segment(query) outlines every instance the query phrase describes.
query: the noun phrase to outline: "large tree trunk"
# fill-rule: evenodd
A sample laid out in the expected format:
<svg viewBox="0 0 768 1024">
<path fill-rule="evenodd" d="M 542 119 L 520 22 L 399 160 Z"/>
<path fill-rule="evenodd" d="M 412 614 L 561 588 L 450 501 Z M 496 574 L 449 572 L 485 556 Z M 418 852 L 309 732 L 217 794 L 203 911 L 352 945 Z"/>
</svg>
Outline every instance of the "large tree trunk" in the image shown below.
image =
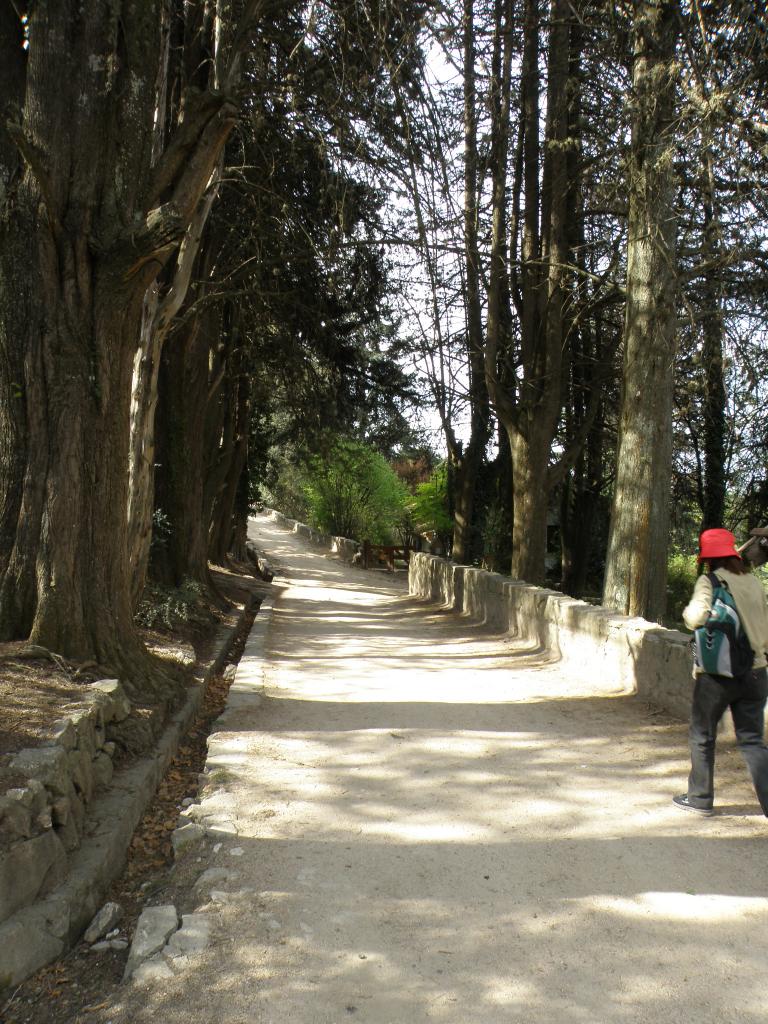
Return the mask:
<svg viewBox="0 0 768 1024">
<path fill-rule="evenodd" d="M 205 415 L 209 386 L 208 371 L 210 351 L 207 328 L 216 328 L 217 318 L 210 311 L 205 315 L 192 317 L 172 335 L 162 352 L 159 385 L 159 404 L 157 430 L 157 465 L 155 499 L 159 525 L 152 552 L 151 577 L 171 586 L 178 587 L 190 579 L 207 589 L 210 585 L 207 557 L 208 536 L 204 510 L 204 489 L 206 446 Z"/>
<path fill-rule="evenodd" d="M 198 207 L 180 248 L 171 284 L 163 294 L 161 302 L 151 295 L 145 305 L 140 344 L 134 359 L 131 413 L 131 439 L 129 457 L 128 539 L 132 569 L 132 595 L 135 606 L 144 587 L 150 555 L 154 503 L 155 457 L 155 420 L 158 401 L 158 382 L 162 350 L 174 321 L 185 300 L 211 208 L 218 192 L 218 181 L 223 163 L 220 157 L 205 196 Z"/>
<path fill-rule="evenodd" d="M 118 27 L 102 4 L 75 8 L 64 4 L 34 6 L 29 15 L 30 42 L 23 119 L 11 132 L 28 166 L 19 192 L 7 198 L 8 229 L 29 235 L 23 257 L 17 248 L 15 274 L 20 298 L 4 316 L 4 332 L 18 331 L 14 356 L 24 375 L 15 382 L 25 399 L 13 410 L 27 441 L 27 465 L 14 546 L 3 580 L 4 635 L 25 635 L 54 651 L 119 667 L 131 661 L 139 648 L 126 595 L 127 561 L 125 545 L 125 454 L 130 367 L 148 271 L 141 264 L 146 242 L 153 251 L 158 226 L 162 237 L 167 227 L 162 216 L 154 226 L 140 224 L 133 238 L 126 235 L 120 212 L 136 222 L 138 192 L 147 174 L 140 137 L 126 148 L 110 129 L 118 116 L 137 128 L 152 116 L 152 66 L 155 59 L 156 10 L 127 14 L 123 28 L 142 44 L 145 64 L 131 68 L 116 56 L 120 45 Z M 18 587 L 22 601 L 8 601 L 8 586 Z M 10 319 L 25 305 L 28 318 Z M 132 74 L 136 78 L 131 91 L 123 80 Z"/>
<path fill-rule="evenodd" d="M 208 167 L 210 174 L 173 263 L 169 264 L 160 287 L 145 306 L 140 345 L 134 361 L 129 475 L 128 535 L 130 556 L 133 569 L 132 592 L 135 606 L 143 589 L 149 564 L 154 504 L 155 426 L 161 353 L 175 319 L 185 302 L 211 211 L 219 192 L 226 135 L 221 135 L 213 162 Z M 228 69 L 225 64 L 235 28 L 229 3 L 188 5 L 184 12 L 185 39 L 172 37 L 174 26 L 164 19 L 162 63 L 179 83 L 178 90 L 167 90 L 164 75 L 160 76 L 155 135 L 162 139 L 166 134 L 166 122 L 171 122 L 177 130 L 183 130 L 188 107 L 198 93 L 214 94 L 233 89 L 237 82 L 239 63 L 236 58 Z"/>
<path fill-rule="evenodd" d="M 542 583 L 544 578 L 546 549 L 549 492 L 546 469 L 549 457 L 551 439 L 538 430 L 529 438 L 519 429 L 513 429 L 509 435 L 512 460 L 513 484 L 513 548 L 511 573 L 513 578 L 536 584 Z"/>
<path fill-rule="evenodd" d="M 477 532 L 474 521 L 476 489 L 490 434 L 490 411 L 483 364 L 483 344 L 480 290 L 480 261 L 478 245 L 478 177 L 477 124 L 475 76 L 474 0 L 464 0 L 463 21 L 464 49 L 464 254 L 466 289 L 465 305 L 470 407 L 470 438 L 455 461 L 453 499 L 454 526 L 451 558 L 459 564 L 471 562 L 477 546 Z"/>
<path fill-rule="evenodd" d="M 665 612 L 666 568 L 672 440 L 671 424 L 675 343 L 676 260 L 675 255 L 674 180 L 671 127 L 675 101 L 675 51 L 679 16 L 678 3 L 658 0 L 637 0 L 635 7 L 634 118 L 629 180 L 630 193 L 623 385 L 616 474 L 603 600 L 606 605 L 619 611 L 656 620 Z"/>
<path fill-rule="evenodd" d="M 726 418 L 726 401 L 723 360 L 723 318 L 720 270 L 717 265 L 721 250 L 721 244 L 712 149 L 708 138 L 705 152 L 704 225 L 704 242 L 702 258 L 706 268 L 703 285 L 702 361 L 705 374 L 703 417 L 704 489 L 702 507 L 703 518 L 702 529 L 716 528 L 723 525 L 726 493 L 726 456 L 725 452 Z"/>
<path fill-rule="evenodd" d="M 545 572 L 546 530 L 549 496 L 553 481 L 547 467 L 560 411 L 562 352 L 564 339 L 565 265 L 567 261 L 566 211 L 568 190 L 567 137 L 568 133 L 567 100 L 570 12 L 568 0 L 552 0 L 547 98 L 546 154 L 540 194 L 539 173 L 539 16 L 537 0 L 526 0 L 522 73 L 522 181 L 525 199 L 521 243 L 520 360 L 522 372 L 516 401 L 497 380 L 497 358 L 502 345 L 506 200 L 506 176 L 509 128 L 510 10 L 497 23 L 497 33 L 504 36 L 503 58 L 500 62 L 500 100 L 495 118 L 492 261 L 490 275 L 486 348 L 486 377 L 497 412 L 509 435 L 513 469 L 514 509 L 512 575 L 536 584 L 543 581 Z"/>
<path fill-rule="evenodd" d="M 40 405 L 43 379 L 40 365 L 41 307 L 30 299 L 40 292 L 35 243 L 39 214 L 39 195 L 34 181 L 23 178 L 23 162 L 16 144 L 0 124 L 0 640 L 28 634 L 34 614 L 36 591 L 34 570 L 43 499 L 43 446 L 33 443 Z M 23 24 L 9 3 L 0 6 L 0 93 L 6 106 L 4 116 L 21 123 L 26 77 L 26 53 L 23 47 Z"/>
<path fill-rule="evenodd" d="M 35 592 L 34 608 L 4 609 L 5 635 L 25 636 L 31 615 L 31 639 L 72 659 L 92 659 L 125 671 L 127 686 L 151 686 L 149 668 L 133 624 L 126 524 L 131 377 L 146 290 L 183 237 L 232 123 L 232 109 L 220 95 L 201 98 L 155 168 L 150 167 L 160 43 L 160 0 L 142 4 L 62 1 L 55 4 L 36 4 L 30 9 L 28 62 L 23 117 L 10 131 L 27 165 L 21 188 L 6 197 L 6 229 L 20 237 L 31 228 L 31 242 L 13 276 L 0 282 L 0 292 L 21 288 L 12 308 L 1 307 L 2 335 L 14 349 L 0 367 L 4 390 L 9 386 L 8 373 L 23 365 L 23 403 L 13 410 L 27 439 L 26 469 L 15 541 L 16 552 L 28 559 L 21 572 L 12 557 L 5 568 L 1 594 L 11 580 L 23 594 Z M 11 317 L 25 306 L 29 314 L 25 334 Z M 2 478 L 18 479 L 17 469 L 3 458 Z"/>
<path fill-rule="evenodd" d="M 241 478 L 247 465 L 248 441 L 250 422 L 250 382 L 246 369 L 245 352 L 239 330 L 239 312 L 230 306 L 230 316 L 226 318 L 228 333 L 228 354 L 223 382 L 224 409 L 225 413 L 213 470 L 210 478 L 211 492 L 213 499 L 210 516 L 209 557 L 214 563 L 223 565 L 232 546 L 237 496 Z"/>
</svg>

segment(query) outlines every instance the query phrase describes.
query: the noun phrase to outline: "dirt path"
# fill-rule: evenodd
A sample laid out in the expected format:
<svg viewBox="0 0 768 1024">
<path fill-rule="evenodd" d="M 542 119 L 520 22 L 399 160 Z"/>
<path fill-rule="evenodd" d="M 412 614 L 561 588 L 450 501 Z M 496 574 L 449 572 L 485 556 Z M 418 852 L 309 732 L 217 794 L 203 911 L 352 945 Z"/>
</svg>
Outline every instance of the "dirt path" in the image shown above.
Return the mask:
<svg viewBox="0 0 768 1024">
<path fill-rule="evenodd" d="M 214 923 L 214 943 L 181 977 L 131 992 L 109 1020 L 235 1024 L 422 1024 L 530 1024 L 641 1022 L 649 1024 L 762 1024 L 765 1014 L 765 960 L 768 949 L 768 831 L 735 752 L 725 751 L 719 768 L 718 815 L 706 820 L 677 811 L 669 801 L 686 776 L 685 728 L 611 692 L 611 679 L 596 679 L 591 687 L 570 680 L 540 656 L 460 618 L 409 599 L 403 580 L 353 569 L 313 551 L 262 516 L 253 527 L 254 537 L 279 566 L 261 705 L 233 711 L 214 745 L 221 841 L 201 852 L 200 869 L 213 865 L 231 872 L 206 908 Z"/>
</svg>

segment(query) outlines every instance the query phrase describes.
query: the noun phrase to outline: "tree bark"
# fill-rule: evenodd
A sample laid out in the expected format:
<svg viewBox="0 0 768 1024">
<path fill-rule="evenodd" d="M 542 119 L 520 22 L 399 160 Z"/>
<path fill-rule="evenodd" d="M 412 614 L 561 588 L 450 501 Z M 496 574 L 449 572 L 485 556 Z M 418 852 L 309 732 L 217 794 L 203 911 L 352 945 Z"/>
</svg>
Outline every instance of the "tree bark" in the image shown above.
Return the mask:
<svg viewBox="0 0 768 1024">
<path fill-rule="evenodd" d="M 703 410 L 703 431 L 704 481 L 702 530 L 722 526 L 724 521 L 726 490 L 725 442 L 726 428 L 726 397 L 723 373 L 723 316 L 721 287 L 717 262 L 721 249 L 721 242 L 712 149 L 707 139 L 704 157 L 705 184 L 703 201 L 704 221 L 704 241 L 702 257 L 706 267 L 703 285 L 703 331 L 702 359 L 705 375 Z"/>
<path fill-rule="evenodd" d="M 241 477 L 247 465 L 248 439 L 250 420 L 250 382 L 245 370 L 245 355 L 239 330 L 239 314 L 233 311 L 228 320 L 229 336 L 229 351 L 223 384 L 226 414 L 215 464 L 211 478 L 213 500 L 211 510 L 209 539 L 209 556 L 214 563 L 224 565 L 232 546 L 237 495 Z"/>
<path fill-rule="evenodd" d="M 629 175 L 629 205 L 627 291 L 624 337 L 624 362 L 617 462 L 603 600 L 605 605 L 621 612 L 657 620 L 663 615 L 665 605 L 672 434 L 671 424 L 675 343 L 676 255 L 671 125 L 675 108 L 675 53 L 679 14 L 678 3 L 664 0 L 639 0 L 635 3 L 632 148 Z"/>
<path fill-rule="evenodd" d="M 483 341 L 480 290 L 480 260 L 478 244 L 478 172 L 474 21 L 474 0 L 464 0 L 463 19 L 464 45 L 464 221 L 465 310 L 469 384 L 470 436 L 460 455 L 455 458 L 453 500 L 454 527 L 451 559 L 460 564 L 472 561 L 477 533 L 474 521 L 475 498 L 478 479 L 490 435 L 490 410 L 483 364 Z"/>
<path fill-rule="evenodd" d="M 23 367 L 23 403 L 14 407 L 14 422 L 27 439 L 25 471 L 14 543 L 17 559 L 6 564 L 0 592 L 7 599 L 9 585 L 34 595 L 34 607 L 3 605 L 4 636 L 23 636 L 75 660 L 94 660 L 126 672 L 125 684 L 136 692 L 166 688 L 167 680 L 156 683 L 133 624 L 126 514 L 131 379 L 146 290 L 183 239 L 232 122 L 232 109 L 221 95 L 188 116 L 182 128 L 184 159 L 169 165 L 168 153 L 152 168 L 152 133 L 161 37 L 159 0 L 143 3 L 58 2 L 30 7 L 28 60 L 22 120 L 9 129 L 26 165 L 21 190 L 6 197 L 7 231 L 32 238 L 15 272 L 0 283 L 4 295 L 16 285 L 22 289 L 13 307 L 0 307 L 5 340 L 18 330 L 18 312 L 27 306 L 26 332 L 7 343 L 13 351 L 0 367 L 5 393 L 18 367 Z M 1 478 L 18 480 L 18 469 L 2 454 Z"/>
<path fill-rule="evenodd" d="M 503 298 L 507 279 L 504 266 L 506 210 L 506 179 L 509 131 L 509 32 L 505 31 L 505 52 L 501 62 L 500 99 L 495 118 L 494 186 L 493 193 L 494 222 L 489 291 L 485 368 L 492 400 L 509 437 L 513 470 L 513 547 L 511 572 L 514 577 L 540 584 L 544 579 L 548 506 L 553 479 L 548 472 L 550 453 L 560 412 L 562 353 L 564 339 L 565 265 L 567 261 L 566 208 L 568 185 L 566 145 L 568 133 L 567 100 L 570 12 L 568 0 L 551 0 L 547 101 L 546 153 L 540 194 L 539 175 L 539 17 L 537 0 L 527 0 L 525 7 L 522 100 L 524 214 L 521 253 L 520 373 L 516 401 L 498 380 L 498 355 L 503 345 Z M 512 17 L 497 21 L 497 32 L 502 33 Z"/>
<path fill-rule="evenodd" d="M 152 578 L 173 587 L 178 587 L 191 580 L 206 589 L 210 586 L 207 557 L 208 540 L 204 501 L 206 442 L 205 424 L 209 385 L 208 373 L 210 348 L 208 340 L 210 330 L 216 331 L 219 319 L 211 310 L 204 315 L 191 317 L 171 335 L 161 354 L 157 432 L 157 465 L 154 496 L 158 525 L 151 553 L 150 571 Z"/>
</svg>

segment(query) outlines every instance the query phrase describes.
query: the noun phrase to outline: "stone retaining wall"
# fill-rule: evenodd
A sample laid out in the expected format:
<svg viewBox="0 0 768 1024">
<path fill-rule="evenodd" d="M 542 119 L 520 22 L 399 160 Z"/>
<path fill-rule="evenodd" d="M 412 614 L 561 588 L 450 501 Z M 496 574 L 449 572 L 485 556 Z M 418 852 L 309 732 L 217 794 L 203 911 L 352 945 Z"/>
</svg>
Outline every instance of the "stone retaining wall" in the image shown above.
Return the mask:
<svg viewBox="0 0 768 1024">
<path fill-rule="evenodd" d="M 0 922 L 7 920 L 16 910 L 33 902 L 41 892 L 51 889 L 66 877 L 68 854 L 80 847 L 83 836 L 87 809 L 96 791 L 109 785 L 113 775 L 113 756 L 117 745 L 110 739 L 110 726 L 128 717 L 132 706 L 117 680 L 102 680 L 93 683 L 86 702 L 56 723 L 50 745 L 22 750 L 13 756 L 8 767 L 11 773 L 27 780 L 23 786 L 10 789 L 0 799 Z"/>
<path fill-rule="evenodd" d="M 58 722 L 50 744 L 20 751 L 12 758 L 8 770 L 25 779 L 24 785 L 8 790 L 0 799 L 0 991 L 21 982 L 34 971 L 64 953 L 78 939 L 101 904 L 107 889 L 124 865 L 130 840 L 203 696 L 209 677 L 221 670 L 238 626 L 220 630 L 216 645 L 219 654 L 189 689 L 184 703 L 171 718 L 151 754 L 114 773 L 112 758 L 116 748 L 111 736 L 118 736 L 132 708 L 118 680 L 102 680 L 93 684 L 87 701 Z"/>
<path fill-rule="evenodd" d="M 409 572 L 409 592 L 419 598 L 436 602 L 530 643 L 561 661 L 565 670 L 577 675 L 616 679 L 617 689 L 660 707 L 678 717 L 687 718 L 690 708 L 691 680 L 691 659 L 689 637 L 642 619 L 620 615 L 562 594 L 472 567 L 459 566 L 432 555 L 412 553 Z"/>
</svg>

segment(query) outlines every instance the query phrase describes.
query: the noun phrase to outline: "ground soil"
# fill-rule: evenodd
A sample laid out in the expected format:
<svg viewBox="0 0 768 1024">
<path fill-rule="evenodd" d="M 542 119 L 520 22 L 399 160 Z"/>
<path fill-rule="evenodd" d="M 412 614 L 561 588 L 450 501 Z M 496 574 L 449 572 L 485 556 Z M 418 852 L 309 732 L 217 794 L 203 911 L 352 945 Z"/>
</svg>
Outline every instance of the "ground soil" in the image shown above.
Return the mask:
<svg viewBox="0 0 768 1024">
<path fill-rule="evenodd" d="M 191 725 L 152 802 L 134 834 L 124 872 L 105 898 L 121 904 L 120 936 L 130 936 L 141 909 L 149 897 L 167 893 L 169 902 L 178 901 L 179 890 L 187 890 L 181 872 L 174 872 L 170 837 L 185 799 L 196 799 L 206 756 L 206 741 L 212 722 L 223 710 L 232 675 L 227 666 L 236 665 L 266 587 L 252 575 L 249 567 L 240 565 L 213 569 L 214 583 L 225 600 L 208 621 L 178 622 L 174 629 L 141 629 L 145 644 L 155 653 L 189 667 L 209 661 L 215 654 L 215 641 L 223 626 L 231 628 L 241 622 L 222 672 L 211 679 L 200 711 Z M 47 743 L 54 723 L 65 715 L 67 704 L 84 699 L 90 681 L 102 675 L 97 671 L 78 673 L 77 666 L 60 659 L 19 657 L 26 644 L 0 644 L 0 705 L 5 710 L 0 728 L 0 747 L 7 761 L 14 751 Z M 40 970 L 0 1003 L 1 1024 L 69 1024 L 76 1020 L 86 1020 L 121 981 L 125 955 L 116 952 L 94 956 L 87 944 L 81 942 L 60 960 Z M 6 773 L 2 781 L 6 789 L 10 775 Z"/>
<path fill-rule="evenodd" d="M 577 675 L 564 670 L 552 653 L 411 597 L 400 580 L 346 567 L 260 516 L 250 537 L 270 552 L 276 565 L 275 602 L 263 655 L 241 663 L 237 694 L 209 754 L 209 777 L 218 779 L 202 803 L 208 834 L 187 858 L 190 872 L 222 868 L 228 877 L 216 894 L 198 889 L 196 908 L 210 920 L 210 946 L 170 978 L 122 986 L 92 1018 L 100 1024 L 336 1024 L 351 1019 L 368 1024 L 556 1024 L 591 1020 L 604 1024 L 761 1024 L 764 1019 L 763 949 L 768 941 L 768 900 L 765 889 L 765 821 L 733 744 L 719 744 L 715 817 L 702 819 L 676 809 L 670 798 L 684 789 L 688 766 L 686 725 L 641 703 L 598 666 Z"/>
<path fill-rule="evenodd" d="M 676 809 L 670 798 L 684 789 L 688 765 L 685 725 L 639 702 L 597 666 L 575 678 L 549 652 L 410 597 L 401 580 L 343 566 L 260 516 L 250 534 L 275 560 L 274 606 L 263 655 L 243 660 L 233 701 L 211 747 L 203 806 L 207 832 L 200 844 L 168 868 L 161 838 L 189 789 L 183 784 L 158 806 L 132 852 L 136 867 L 114 891 L 135 911 L 143 901 L 199 910 L 210 918 L 210 946 L 162 981 L 117 985 L 125 958 L 77 951 L 18 992 L 8 1011 L 8 1024 L 337 1024 L 350 1018 L 369 1024 L 556 1024 L 591 1020 L 604 1024 L 762 1024 L 764 1017 L 763 951 L 768 941 L 768 901 L 765 888 L 765 824 L 737 751 L 725 742 L 718 749 L 716 816 L 703 819 Z M 191 883 L 208 866 L 224 870 L 223 892 L 191 891 Z"/>
</svg>

